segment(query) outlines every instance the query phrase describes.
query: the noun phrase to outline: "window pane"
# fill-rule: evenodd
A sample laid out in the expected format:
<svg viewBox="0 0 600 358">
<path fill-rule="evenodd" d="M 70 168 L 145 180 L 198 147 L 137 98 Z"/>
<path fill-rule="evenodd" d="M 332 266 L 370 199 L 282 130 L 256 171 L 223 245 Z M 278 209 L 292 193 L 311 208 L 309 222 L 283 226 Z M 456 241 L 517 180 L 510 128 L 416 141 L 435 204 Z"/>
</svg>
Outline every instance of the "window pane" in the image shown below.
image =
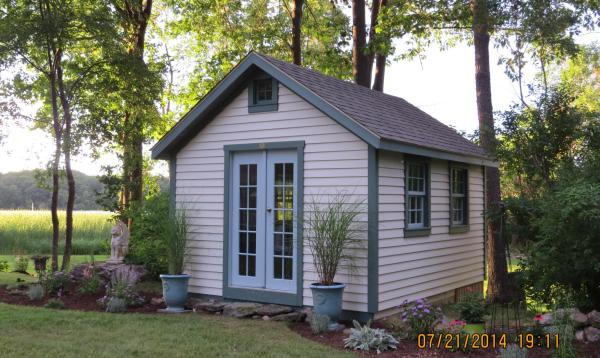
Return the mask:
<svg viewBox="0 0 600 358">
<path fill-rule="evenodd" d="M 248 233 L 248 252 L 254 254 L 256 254 L 256 233 Z"/>
<path fill-rule="evenodd" d="M 240 185 L 247 185 L 248 183 L 248 165 L 240 165 Z"/>
<path fill-rule="evenodd" d="M 257 166 L 256 164 L 253 164 L 249 165 L 249 185 L 257 185 Z"/>
<path fill-rule="evenodd" d="M 237 256 L 239 257 L 239 275 L 244 276 L 246 276 L 247 271 L 246 268 L 246 255 L 241 255 Z"/>
<path fill-rule="evenodd" d="M 291 280 L 293 275 L 293 259 L 291 258 L 284 258 L 284 279 Z"/>
<path fill-rule="evenodd" d="M 239 229 L 240 231 L 244 231 L 247 230 L 247 211 L 245 210 L 239 210 L 240 217 L 239 224 Z"/>
<path fill-rule="evenodd" d="M 285 166 L 285 184 L 288 185 L 293 185 L 293 181 L 294 175 L 293 176 L 294 167 L 293 163 L 287 163 Z"/>
<path fill-rule="evenodd" d="M 246 188 L 240 188 L 240 208 L 246 208 L 248 207 L 248 203 L 247 190 Z"/>
<path fill-rule="evenodd" d="M 284 253 L 282 253 L 286 256 L 293 256 L 293 234 L 285 234 L 284 239 Z"/>
<path fill-rule="evenodd" d="M 283 251 L 283 235 L 281 234 L 274 234 L 274 255 L 282 255 Z"/>
<path fill-rule="evenodd" d="M 248 230 L 253 231 L 257 230 L 256 229 L 256 210 L 249 210 L 248 213 L 249 217 L 248 218 Z"/>
<path fill-rule="evenodd" d="M 247 239 L 246 235 L 248 235 L 244 232 L 240 232 L 239 237 L 239 252 L 242 253 L 247 253 Z"/>
<path fill-rule="evenodd" d="M 285 188 L 284 207 L 287 209 L 293 209 L 293 187 L 287 187 Z"/>
<path fill-rule="evenodd" d="M 284 164 L 280 163 L 276 163 L 275 166 L 275 185 L 282 185 L 284 181 L 283 179 L 284 175 Z"/>
<path fill-rule="evenodd" d="M 283 278 L 282 271 L 282 258 L 278 257 L 274 257 L 274 261 L 273 265 L 274 265 L 273 269 L 274 273 L 274 278 L 278 278 L 279 279 Z"/>
<path fill-rule="evenodd" d="M 256 256 L 250 255 L 248 257 L 248 276 L 256 276 Z"/>
<path fill-rule="evenodd" d="M 275 208 L 283 208 L 284 198 L 284 188 L 280 187 L 276 187 L 275 190 L 274 194 Z"/>
<path fill-rule="evenodd" d="M 253 187 L 255 188 L 250 187 L 252 188 L 248 188 L 249 198 L 249 207 L 252 208 L 257 208 L 257 188 Z"/>
</svg>

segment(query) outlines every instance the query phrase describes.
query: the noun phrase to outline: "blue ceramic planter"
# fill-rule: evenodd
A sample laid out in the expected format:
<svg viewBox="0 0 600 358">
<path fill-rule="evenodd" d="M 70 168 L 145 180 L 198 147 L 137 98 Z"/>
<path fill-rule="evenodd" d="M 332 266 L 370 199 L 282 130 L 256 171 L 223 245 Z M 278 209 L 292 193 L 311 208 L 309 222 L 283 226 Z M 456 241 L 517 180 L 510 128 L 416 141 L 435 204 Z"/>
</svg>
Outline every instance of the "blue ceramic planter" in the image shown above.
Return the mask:
<svg viewBox="0 0 600 358">
<path fill-rule="evenodd" d="M 166 312 L 184 312 L 188 294 L 188 282 L 192 275 L 185 274 L 179 275 L 168 275 L 160 275 L 163 287 L 163 297 L 167 306 Z"/>
<path fill-rule="evenodd" d="M 330 317 L 331 321 L 337 321 L 340 317 L 342 309 L 342 297 L 345 286 L 344 284 L 337 283 L 333 285 L 326 286 L 313 283 L 310 287 L 312 292 L 313 300 L 313 312 L 320 315 L 326 315 Z"/>
</svg>

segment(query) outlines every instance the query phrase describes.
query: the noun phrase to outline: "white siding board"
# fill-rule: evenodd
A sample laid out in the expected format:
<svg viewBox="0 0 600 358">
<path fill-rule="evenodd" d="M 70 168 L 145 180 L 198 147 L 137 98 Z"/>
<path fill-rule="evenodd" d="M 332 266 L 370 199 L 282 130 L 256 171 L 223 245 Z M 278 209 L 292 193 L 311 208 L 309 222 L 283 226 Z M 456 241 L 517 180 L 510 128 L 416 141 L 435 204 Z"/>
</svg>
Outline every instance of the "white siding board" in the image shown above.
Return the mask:
<svg viewBox="0 0 600 358">
<path fill-rule="evenodd" d="M 179 205 L 184 204 L 188 213 L 191 252 L 189 263 L 193 277 L 190 283 L 190 292 L 211 295 L 222 295 L 224 164 L 223 145 L 305 140 L 304 192 L 306 213 L 313 195 L 324 197 L 344 191 L 367 204 L 368 182 L 368 155 L 367 144 L 292 92 L 280 85 L 279 90 L 279 109 L 275 112 L 247 113 L 247 91 L 243 91 L 177 154 L 176 200 Z M 342 267 L 335 280 L 348 284 L 344 296 L 343 308 L 348 310 L 367 311 L 367 235 L 363 234 L 365 242 L 364 248 L 356 251 L 358 273 L 351 275 Z M 312 305 L 312 296 L 309 285 L 317 280 L 308 247 L 304 247 L 304 272 L 303 293 L 305 305 Z M 366 214 L 358 220 L 366 223 Z"/>
<path fill-rule="evenodd" d="M 431 159 L 431 235 L 423 237 L 404 238 L 404 159 L 402 154 L 382 151 L 379 158 L 379 311 L 385 310 L 399 305 L 406 299 L 410 300 L 434 295 L 469 284 L 481 281 L 483 277 L 483 176 L 481 167 L 472 165 L 469 168 L 469 214 L 470 231 L 459 234 L 449 234 L 449 186 L 448 161 Z"/>
</svg>

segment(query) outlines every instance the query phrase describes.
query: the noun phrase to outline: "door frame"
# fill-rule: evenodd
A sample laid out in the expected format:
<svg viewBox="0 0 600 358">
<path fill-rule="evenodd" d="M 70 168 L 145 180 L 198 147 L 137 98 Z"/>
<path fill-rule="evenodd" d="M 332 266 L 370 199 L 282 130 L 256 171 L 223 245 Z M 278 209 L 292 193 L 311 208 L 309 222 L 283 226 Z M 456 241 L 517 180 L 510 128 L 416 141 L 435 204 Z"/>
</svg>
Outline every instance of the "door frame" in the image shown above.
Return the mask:
<svg viewBox="0 0 600 358">
<path fill-rule="evenodd" d="M 298 306 L 303 306 L 303 225 L 295 224 L 296 230 L 295 234 L 297 251 L 296 258 L 296 293 L 258 288 L 235 287 L 231 285 L 230 261 L 232 253 L 230 251 L 230 209 L 233 204 L 231 195 L 233 164 L 232 157 L 235 152 L 286 149 L 295 150 L 297 155 L 296 161 L 297 165 L 297 199 L 296 218 L 303 218 L 304 170 L 304 141 L 289 141 L 287 142 L 275 142 L 242 144 L 224 145 L 224 178 L 223 243 L 223 297 L 233 299 Z"/>
</svg>

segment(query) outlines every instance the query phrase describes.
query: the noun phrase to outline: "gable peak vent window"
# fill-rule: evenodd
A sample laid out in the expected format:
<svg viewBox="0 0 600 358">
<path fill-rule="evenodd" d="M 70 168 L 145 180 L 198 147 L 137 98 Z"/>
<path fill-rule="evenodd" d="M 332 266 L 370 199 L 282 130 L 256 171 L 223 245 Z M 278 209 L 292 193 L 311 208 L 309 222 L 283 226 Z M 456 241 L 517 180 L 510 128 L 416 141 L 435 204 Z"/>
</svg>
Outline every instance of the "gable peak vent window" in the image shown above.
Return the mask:
<svg viewBox="0 0 600 358">
<path fill-rule="evenodd" d="M 274 111 L 278 111 L 278 81 L 271 77 L 260 77 L 252 80 L 248 87 L 248 112 L 250 113 Z"/>
</svg>

